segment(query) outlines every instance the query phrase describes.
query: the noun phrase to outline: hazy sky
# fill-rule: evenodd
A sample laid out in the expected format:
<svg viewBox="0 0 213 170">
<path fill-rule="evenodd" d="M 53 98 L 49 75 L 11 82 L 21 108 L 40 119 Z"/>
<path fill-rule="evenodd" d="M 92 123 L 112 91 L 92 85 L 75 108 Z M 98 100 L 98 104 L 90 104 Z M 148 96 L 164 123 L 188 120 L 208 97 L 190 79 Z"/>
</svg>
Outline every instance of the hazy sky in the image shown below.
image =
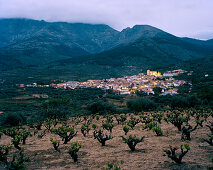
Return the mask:
<svg viewBox="0 0 213 170">
<path fill-rule="evenodd" d="M 63 21 L 74 22 L 97 23 L 102 23 L 107 24 L 116 29 L 121 30 L 126 27 L 131 27 L 137 24 L 146 24 L 154 26 L 176 35 L 179 36 L 186 36 L 204 39 L 213 38 L 213 0 L 0 0 L 0 18 L 18 18 L 16 17 L 29 18 L 50 21 Z"/>
</svg>

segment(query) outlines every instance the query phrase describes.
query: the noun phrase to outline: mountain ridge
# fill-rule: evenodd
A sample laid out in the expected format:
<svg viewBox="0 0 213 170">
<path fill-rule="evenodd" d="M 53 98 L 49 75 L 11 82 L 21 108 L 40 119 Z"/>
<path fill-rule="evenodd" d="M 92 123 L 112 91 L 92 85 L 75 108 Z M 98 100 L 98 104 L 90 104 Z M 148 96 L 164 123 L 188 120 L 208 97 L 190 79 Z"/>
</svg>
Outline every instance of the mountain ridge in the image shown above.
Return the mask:
<svg viewBox="0 0 213 170">
<path fill-rule="evenodd" d="M 148 25 L 138 25 L 118 31 L 105 24 L 92 24 L 78 23 L 56 22 L 50 22 L 26 19 L 0 19 L 0 47 L 0 57 L 2 68 L 6 69 L 10 69 L 16 66 L 21 67 L 32 65 L 38 66 L 56 62 L 60 63 L 66 61 L 78 64 L 89 64 L 109 66 L 133 66 L 147 66 L 151 67 L 157 63 L 160 65 L 169 64 L 174 64 L 177 62 L 195 59 L 213 54 L 213 45 L 212 40 L 205 41 L 187 38 L 183 38 L 177 37 L 162 30 Z"/>
</svg>

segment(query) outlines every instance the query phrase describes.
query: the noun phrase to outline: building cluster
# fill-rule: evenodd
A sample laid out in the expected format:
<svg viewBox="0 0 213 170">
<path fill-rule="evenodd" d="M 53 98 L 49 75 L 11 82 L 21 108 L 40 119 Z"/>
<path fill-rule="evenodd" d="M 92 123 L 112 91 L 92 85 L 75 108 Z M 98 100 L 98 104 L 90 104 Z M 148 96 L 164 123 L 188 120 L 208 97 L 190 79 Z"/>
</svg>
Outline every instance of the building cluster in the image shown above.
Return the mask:
<svg viewBox="0 0 213 170">
<path fill-rule="evenodd" d="M 99 80 L 89 80 L 85 82 L 71 81 L 66 82 L 57 84 L 50 84 L 51 87 L 68 89 L 67 88 L 75 89 L 78 88 L 100 88 L 106 90 L 112 89 L 115 93 L 120 94 L 133 94 L 137 92 L 138 91 L 142 91 L 149 95 L 154 94 L 154 90 L 152 90 L 156 87 L 160 87 L 162 90 L 162 95 L 171 94 L 171 95 L 176 94 L 177 94 L 177 87 L 181 85 L 186 83 L 185 81 L 181 80 L 174 80 L 176 79 L 172 77 L 185 72 L 184 70 L 178 69 L 180 70 L 176 70 L 169 72 L 169 71 L 163 74 L 163 76 L 160 72 L 147 70 L 147 75 L 140 73 L 137 75 L 130 76 L 126 76 L 121 78 L 114 78 Z"/>
<path fill-rule="evenodd" d="M 178 70 L 168 71 L 163 74 L 164 77 L 170 77 L 179 76 L 177 75 L 182 74 L 186 72 L 185 70 L 179 69 Z"/>
<path fill-rule="evenodd" d="M 26 87 L 46 87 L 61 88 L 65 89 L 88 88 L 100 88 L 106 90 L 112 90 L 117 94 L 133 94 L 137 92 L 138 91 L 142 91 L 148 95 L 153 94 L 154 94 L 154 90 L 152 90 L 156 87 L 161 87 L 162 91 L 161 95 L 164 95 L 171 94 L 169 95 L 178 94 L 177 89 L 178 91 L 177 87 L 186 83 L 185 81 L 181 80 L 177 80 L 173 77 L 178 75 L 187 72 L 179 68 L 179 70 L 168 71 L 166 72 L 162 75 L 160 72 L 147 70 L 147 74 L 140 73 L 137 75 L 130 76 L 126 76 L 121 78 L 114 78 L 99 80 L 89 80 L 84 82 L 72 81 L 65 82 L 57 84 L 51 83 L 53 84 L 45 85 L 38 85 L 34 83 L 30 85 L 26 85 Z M 20 87 L 25 87 L 22 83 Z"/>
</svg>

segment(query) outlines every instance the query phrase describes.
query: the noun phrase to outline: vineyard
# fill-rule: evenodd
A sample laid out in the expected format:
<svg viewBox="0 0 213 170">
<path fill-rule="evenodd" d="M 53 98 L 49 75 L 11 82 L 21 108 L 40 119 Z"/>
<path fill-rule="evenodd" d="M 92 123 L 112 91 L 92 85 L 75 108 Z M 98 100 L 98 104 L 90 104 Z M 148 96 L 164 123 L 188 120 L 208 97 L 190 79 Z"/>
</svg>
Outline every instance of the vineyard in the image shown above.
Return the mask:
<svg viewBox="0 0 213 170">
<path fill-rule="evenodd" d="M 40 121 L 14 127 L 2 128 L 0 133 L 1 137 L 0 142 L 0 154 L 1 168 L 16 169 L 107 169 L 196 169 L 209 169 L 213 168 L 212 158 L 213 154 L 213 127 L 212 110 L 202 109 L 192 109 L 178 110 L 172 110 L 172 111 L 140 112 L 124 114 L 87 115 L 68 118 L 64 117 L 50 117 L 44 121 Z"/>
</svg>

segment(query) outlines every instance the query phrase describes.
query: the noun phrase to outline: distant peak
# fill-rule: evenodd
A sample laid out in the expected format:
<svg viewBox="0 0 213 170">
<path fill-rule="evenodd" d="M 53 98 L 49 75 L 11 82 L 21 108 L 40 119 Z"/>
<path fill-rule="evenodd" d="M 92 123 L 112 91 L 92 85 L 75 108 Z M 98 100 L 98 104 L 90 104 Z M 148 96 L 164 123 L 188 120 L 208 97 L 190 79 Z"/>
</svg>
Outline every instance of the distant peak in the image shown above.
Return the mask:
<svg viewBox="0 0 213 170">
<path fill-rule="evenodd" d="M 149 30 L 156 30 L 160 31 L 161 30 L 157 28 L 149 25 L 136 25 L 131 29 L 136 29 Z"/>
</svg>

